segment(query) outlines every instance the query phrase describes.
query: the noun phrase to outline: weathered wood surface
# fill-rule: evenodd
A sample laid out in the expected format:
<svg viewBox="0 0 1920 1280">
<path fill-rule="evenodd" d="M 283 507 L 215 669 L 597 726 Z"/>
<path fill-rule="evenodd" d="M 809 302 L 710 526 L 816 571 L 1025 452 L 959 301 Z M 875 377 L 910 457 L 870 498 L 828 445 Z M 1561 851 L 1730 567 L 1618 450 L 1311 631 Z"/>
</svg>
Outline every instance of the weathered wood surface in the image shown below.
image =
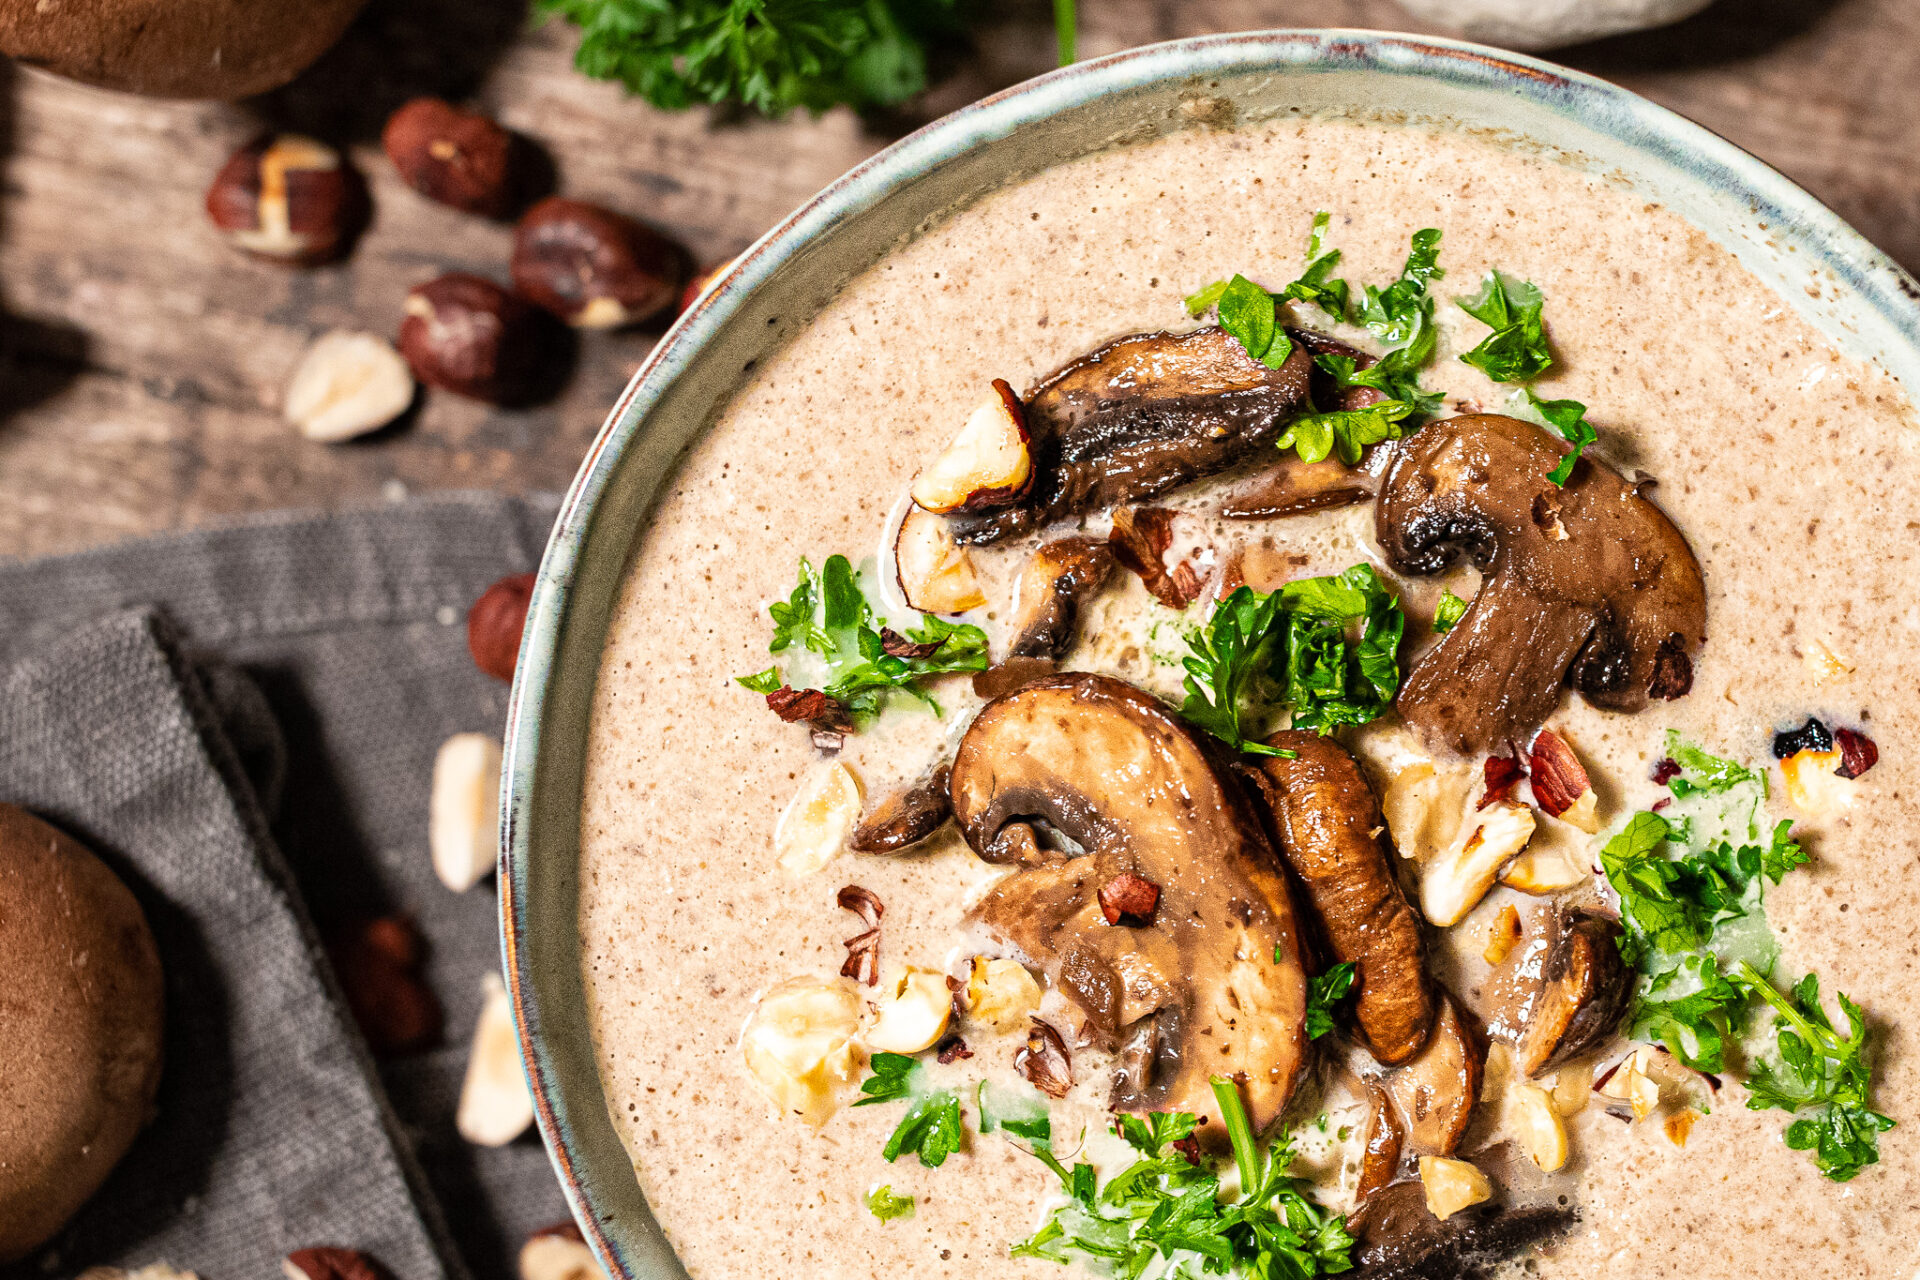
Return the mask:
<svg viewBox="0 0 1920 1280">
<path fill-rule="evenodd" d="M 377 148 L 378 125 L 391 106 L 418 91 L 470 98 L 547 148 L 564 191 L 625 209 L 671 230 L 704 262 L 728 258 L 836 175 L 922 120 L 1047 68 L 1052 50 L 1045 2 L 1000 0 L 926 100 L 895 119 L 862 121 L 844 112 L 777 123 L 658 112 L 571 71 L 572 33 L 560 25 L 528 29 L 518 0 L 376 0 L 343 45 L 293 87 L 249 105 L 162 103 L 107 94 L 0 67 L 0 555 L 63 551 L 254 510 L 366 503 L 397 492 L 462 487 L 519 490 L 562 487 L 654 334 L 586 335 L 567 391 L 553 404 L 512 413 L 433 393 L 400 425 L 346 447 L 307 443 L 280 420 L 282 383 L 310 338 L 336 325 L 394 332 L 407 287 L 447 269 L 504 276 L 510 230 L 431 204 L 400 185 Z M 1759 154 L 1824 199 L 1910 269 L 1920 268 L 1920 170 L 1912 86 L 1920 81 L 1920 5 L 1911 0 L 1724 0 L 1703 16 L 1670 31 L 1603 42 L 1558 55 L 1672 106 Z M 266 121 L 350 142 L 377 209 L 353 256 L 342 264 L 296 273 L 242 258 L 218 239 L 201 211 L 204 186 L 226 154 Z M 1183 35 L 1274 26 L 1412 27 L 1391 0 L 1081 0 L 1084 54 Z"/>
</svg>

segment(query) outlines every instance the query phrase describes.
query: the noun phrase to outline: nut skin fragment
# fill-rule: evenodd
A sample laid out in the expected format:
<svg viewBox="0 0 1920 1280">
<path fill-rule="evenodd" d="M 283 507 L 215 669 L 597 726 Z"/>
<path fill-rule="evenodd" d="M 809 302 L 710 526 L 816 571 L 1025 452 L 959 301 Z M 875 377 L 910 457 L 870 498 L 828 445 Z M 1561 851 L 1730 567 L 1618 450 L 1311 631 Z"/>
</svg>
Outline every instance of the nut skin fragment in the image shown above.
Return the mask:
<svg viewBox="0 0 1920 1280">
<path fill-rule="evenodd" d="M 956 537 L 963 543 L 992 543 L 1074 514 L 1150 498 L 1231 467 L 1277 439 L 1285 423 L 1307 404 L 1311 356 L 1298 346 L 1278 370 L 1267 369 L 1221 328 L 1210 327 L 1186 333 L 1149 333 L 1120 338 L 1076 360 L 1042 381 L 1025 399 L 1027 428 L 1032 440 L 1034 475 L 1031 492 L 1017 505 L 956 520 Z"/>
<path fill-rule="evenodd" d="M 1386 1076 L 1386 1086 L 1405 1122 L 1409 1150 L 1422 1155 L 1449 1155 L 1456 1149 L 1466 1131 L 1481 1090 L 1486 1057 L 1485 1041 L 1453 995 L 1443 992 L 1441 1008 L 1428 1043 L 1419 1055 Z"/>
<path fill-rule="evenodd" d="M 1122 872 L 1103 885 L 1098 892 L 1097 900 L 1109 925 L 1141 925 L 1151 921 L 1160 898 L 1160 887 L 1132 872 Z"/>
<path fill-rule="evenodd" d="M 404 104 L 390 116 L 382 132 L 383 149 L 404 182 L 422 195 L 445 205 L 487 217 L 505 217 L 513 202 L 513 138 L 508 131 L 486 116 L 462 110 L 439 98 L 421 97 Z"/>
<path fill-rule="evenodd" d="M 1192 564 L 1184 560 L 1170 569 L 1165 564 L 1165 554 L 1173 539 L 1173 524 L 1179 513 L 1169 509 L 1149 507 L 1120 507 L 1113 512 L 1108 544 L 1116 561 L 1138 576 L 1148 592 L 1169 609 L 1183 610 L 1200 596 L 1204 584 Z"/>
<path fill-rule="evenodd" d="M 1050 1024 L 1037 1017 L 1031 1017 L 1026 1043 L 1016 1054 L 1014 1062 L 1017 1071 L 1037 1089 L 1055 1099 L 1065 1098 L 1072 1088 L 1071 1058 L 1062 1038 Z"/>
<path fill-rule="evenodd" d="M 1631 1001 L 1635 975 L 1622 961 L 1617 943 L 1623 932 L 1617 920 L 1589 912 L 1568 910 L 1555 918 L 1555 935 L 1543 962 L 1540 994 L 1532 1002 L 1532 1011 L 1516 1049 L 1516 1065 L 1526 1077 L 1536 1077 L 1599 1046 L 1615 1032 Z"/>
<path fill-rule="evenodd" d="M 299 134 L 261 135 L 232 155 L 209 187 L 205 203 L 209 218 L 234 244 L 254 256 L 291 265 L 308 266 L 331 260 L 346 247 L 364 219 L 366 201 L 363 183 L 333 147 Z"/>
<path fill-rule="evenodd" d="M 1392 1067 L 1409 1060 L 1425 1045 L 1437 1012 L 1437 999 L 1425 975 L 1425 948 L 1419 922 L 1398 884 L 1391 854 L 1382 834 L 1385 824 L 1372 788 L 1356 760 L 1334 740 L 1310 731 L 1286 730 L 1268 737 L 1266 745 L 1293 753 L 1293 758 L 1263 757 L 1254 775 L 1273 822 L 1275 847 L 1304 891 L 1334 959 L 1355 964 L 1355 1016 L 1359 1038 L 1378 1063 Z"/>
<path fill-rule="evenodd" d="M 535 579 L 531 572 L 504 576 L 486 589 L 470 608 L 467 618 L 467 635 L 469 651 L 476 667 L 484 673 L 506 683 L 512 680 Z"/>
<path fill-rule="evenodd" d="M 1306 1059 L 1306 979 L 1288 886 L 1242 785 L 1195 735 L 1151 696 L 1109 677 L 1075 673 L 1042 678 L 983 707 L 958 746 L 951 778 L 955 820 L 968 843 L 982 858 L 1023 866 L 991 889 L 970 917 L 1016 956 L 1042 972 L 1084 1016 L 1094 1037 L 1122 1048 L 1112 1105 L 1126 1111 L 1183 1111 L 1213 1117 L 1207 1128 L 1225 1134 L 1209 1078 L 1242 1074 L 1249 1114 L 1258 1130 L 1270 1124 L 1290 1097 Z M 1161 886 L 1152 925 L 1122 929 L 1108 925 L 1097 901 L 1098 889 L 1125 871 Z M 1070 858 L 1037 842 L 1033 822 L 1043 821 L 1087 852 Z"/>
<path fill-rule="evenodd" d="M 1022 575 L 1018 591 L 1020 610 L 1013 626 L 1015 637 L 1008 650 L 1011 657 L 1060 659 L 1076 640 L 1078 616 L 1085 602 L 1100 591 L 1110 579 L 1117 564 L 1108 543 L 1094 538 L 1062 538 L 1043 545 L 1035 552 Z"/>
<path fill-rule="evenodd" d="M 1395 703 L 1403 715 L 1430 740 L 1467 755 L 1486 752 L 1542 723 L 1556 706 L 1566 681 L 1590 703 L 1609 710 L 1638 711 L 1652 698 L 1679 698 L 1691 686 L 1692 656 L 1705 641 L 1705 590 L 1700 568 L 1684 536 L 1642 492 L 1589 454 L 1577 464 L 1564 489 L 1545 478 L 1565 453 L 1565 446 L 1536 425 L 1496 415 L 1470 415 L 1429 424 L 1400 444 L 1376 505 L 1376 532 L 1390 567 L 1399 573 L 1439 573 L 1463 548 L 1484 573 L 1481 587 L 1458 624 L 1413 663 Z"/>
<path fill-rule="evenodd" d="M 647 322 L 671 307 L 688 271 L 687 255 L 678 245 L 645 224 L 598 206 L 556 196 L 539 201 L 523 215 L 516 227 L 510 269 L 516 292 L 574 327 L 603 329 Z"/>
<path fill-rule="evenodd" d="M 858 852 L 891 854 L 907 850 L 928 838 L 945 825 L 951 814 L 949 783 L 950 763 L 942 763 L 917 782 L 885 797 L 865 815 L 848 840 L 848 847 Z"/>
</svg>

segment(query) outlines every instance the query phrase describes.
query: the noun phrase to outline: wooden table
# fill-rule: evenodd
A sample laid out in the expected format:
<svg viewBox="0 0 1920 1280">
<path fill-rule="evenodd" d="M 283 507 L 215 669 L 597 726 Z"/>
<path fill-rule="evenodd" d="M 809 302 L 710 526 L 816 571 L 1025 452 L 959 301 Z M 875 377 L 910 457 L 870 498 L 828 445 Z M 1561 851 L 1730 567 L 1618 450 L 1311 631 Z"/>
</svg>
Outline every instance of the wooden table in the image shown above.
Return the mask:
<svg viewBox="0 0 1920 1280">
<path fill-rule="evenodd" d="M 0 67 L 0 555 L 61 551 L 266 508 L 335 506 L 435 488 L 561 488 L 655 334 L 586 334 L 571 383 L 553 404 L 510 412 L 435 393 L 399 425 L 348 446 L 310 444 L 281 420 L 276 406 L 289 371 L 314 335 L 340 325 L 394 333 L 407 287 L 448 269 L 503 276 L 511 231 L 427 202 L 399 184 L 376 144 L 385 112 L 417 92 L 469 97 L 548 149 L 564 192 L 625 209 L 669 229 L 705 262 L 727 259 L 837 174 L 923 120 L 1048 68 L 1052 47 L 1045 0 L 987 0 L 985 18 L 924 101 L 890 119 L 863 121 L 844 111 L 778 123 L 659 112 L 571 71 L 572 32 L 559 24 L 528 30 L 522 4 L 466 0 L 376 0 L 345 42 L 292 87 L 249 105 L 154 103 Z M 1669 104 L 1769 160 L 1830 204 L 1910 269 L 1920 269 L 1919 4 L 1912 0 L 1723 0 L 1704 16 L 1663 32 L 1593 44 L 1556 56 Z M 375 219 L 346 263 L 291 272 L 242 257 L 215 235 L 200 207 L 206 184 L 227 153 L 266 122 L 348 142 L 374 193 Z M 1187 34 L 1277 26 L 1412 26 L 1391 0 L 1081 0 L 1086 55 Z"/>
</svg>

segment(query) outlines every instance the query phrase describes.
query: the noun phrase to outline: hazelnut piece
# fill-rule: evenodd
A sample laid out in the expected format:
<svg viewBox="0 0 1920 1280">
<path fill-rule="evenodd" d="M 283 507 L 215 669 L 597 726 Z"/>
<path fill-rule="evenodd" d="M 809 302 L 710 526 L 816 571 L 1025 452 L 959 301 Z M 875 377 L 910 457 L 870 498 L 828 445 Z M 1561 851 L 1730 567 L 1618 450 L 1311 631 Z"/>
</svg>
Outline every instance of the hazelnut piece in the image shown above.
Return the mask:
<svg viewBox="0 0 1920 1280">
<path fill-rule="evenodd" d="M 675 303 L 687 274 L 687 256 L 674 242 L 635 220 L 591 204 L 555 196 L 539 201 L 521 218 L 516 230 L 510 269 L 516 290 L 524 297 L 578 328 L 613 328 L 649 320 Z"/>
<path fill-rule="evenodd" d="M 392 1056 L 423 1050 L 439 1042 L 443 1014 L 437 1001 L 418 975 L 424 959 L 424 944 L 413 924 L 403 917 L 385 917 L 357 923 L 330 938 L 329 952 L 350 1010 L 375 1055 Z"/>
<path fill-rule="evenodd" d="M 440 746 L 433 765 L 429 812 L 429 844 L 434 870 L 444 885 L 454 892 L 465 892 L 494 870 L 499 851 L 498 816 L 502 752 L 500 743 L 489 734 L 467 732 L 453 735 Z"/>
<path fill-rule="evenodd" d="M 510 1143 L 534 1123 L 534 1104 L 525 1079 L 509 996 L 498 973 L 488 972 L 484 978 L 484 995 L 456 1113 L 456 1129 L 468 1142 L 495 1148 Z"/>
<path fill-rule="evenodd" d="M 312 264 L 329 258 L 346 242 L 362 209 L 363 192 L 358 179 L 337 150 L 308 136 L 265 134 L 234 153 L 216 176 L 204 201 L 210 220 L 239 247 L 262 258 L 294 264 Z"/>
<path fill-rule="evenodd" d="M 288 385 L 283 404 L 284 415 L 310 439 L 323 442 L 342 442 L 389 424 L 409 407 L 415 395 L 415 381 L 405 361 L 386 339 L 370 333 L 335 331 L 323 335 L 309 348 Z"/>
<path fill-rule="evenodd" d="M 397 345 L 418 379 L 454 393 L 497 404 L 517 403 L 530 391 L 542 345 L 533 309 L 488 279 L 456 272 L 414 287 L 408 294 Z"/>
<path fill-rule="evenodd" d="M 731 268 L 735 259 L 701 268 L 690 275 L 679 297 L 676 314 L 682 314 L 689 310 L 718 278 Z"/>
<path fill-rule="evenodd" d="M 389 119 L 382 133 L 383 147 L 402 179 L 413 189 L 433 200 L 461 210 L 490 217 L 505 217 L 512 204 L 511 164 L 514 147 L 511 133 L 492 120 L 433 97 L 421 97 L 404 104 Z"/>
<path fill-rule="evenodd" d="M 372 1259 L 357 1250 L 335 1247 L 317 1247 L 298 1250 L 287 1256 L 281 1266 L 286 1280 L 385 1280 L 385 1273 Z"/>
<path fill-rule="evenodd" d="M 504 681 L 512 681 L 535 576 L 532 572 L 506 576 L 493 584 L 472 604 L 467 619 L 469 650 L 475 664 L 483 673 Z"/>
<path fill-rule="evenodd" d="M 570 1221 L 544 1228 L 532 1234 L 521 1249 L 518 1260 L 519 1280 L 604 1280 L 605 1273 L 586 1244 L 577 1226 Z"/>
</svg>

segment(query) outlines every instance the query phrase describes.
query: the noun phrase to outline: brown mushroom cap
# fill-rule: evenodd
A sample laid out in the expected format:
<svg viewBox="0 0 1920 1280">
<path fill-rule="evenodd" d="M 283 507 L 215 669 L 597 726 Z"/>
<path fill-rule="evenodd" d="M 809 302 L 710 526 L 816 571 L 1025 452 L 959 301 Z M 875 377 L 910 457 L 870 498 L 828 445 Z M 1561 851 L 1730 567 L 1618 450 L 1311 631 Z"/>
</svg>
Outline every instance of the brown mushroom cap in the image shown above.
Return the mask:
<svg viewBox="0 0 1920 1280">
<path fill-rule="evenodd" d="M 1599 1046 L 1614 1034 L 1631 1003 L 1635 985 L 1635 972 L 1625 964 L 1618 947 L 1623 930 L 1618 920 L 1589 912 L 1567 911 L 1554 916 L 1552 940 L 1544 952 L 1537 993 L 1529 993 L 1532 1001 L 1516 1051 L 1517 1066 L 1527 1077 L 1537 1076 Z"/>
<path fill-rule="evenodd" d="M 1547 1205 L 1508 1208 L 1484 1203 L 1456 1212 L 1442 1222 L 1429 1211 L 1422 1182 L 1410 1181 L 1392 1184 L 1374 1193 L 1348 1223 L 1357 1243 L 1348 1280 L 1456 1280 L 1482 1276 L 1490 1268 L 1573 1224 L 1577 1215 L 1571 1208 Z"/>
<path fill-rule="evenodd" d="M 1399 1172 L 1405 1136 L 1404 1127 L 1393 1102 L 1378 1082 L 1369 1080 L 1362 1083 L 1369 1102 L 1369 1116 L 1365 1133 L 1361 1168 L 1355 1192 L 1355 1207 L 1364 1206 L 1371 1197 L 1394 1181 Z"/>
<path fill-rule="evenodd" d="M 1464 753 L 1483 752 L 1542 723 L 1554 708 L 1564 679 L 1597 707 L 1635 712 L 1651 698 L 1678 698 L 1692 686 L 1692 657 L 1705 638 L 1705 590 L 1700 568 L 1684 536 L 1638 489 L 1591 455 L 1580 459 L 1563 489 L 1547 478 L 1567 448 L 1539 426 L 1499 415 L 1469 415 L 1426 425 L 1400 445 L 1376 505 L 1376 532 L 1391 567 L 1402 574 L 1435 574 L 1463 548 L 1485 574 L 1478 593 L 1456 626 L 1412 664 L 1396 703 L 1403 716 L 1430 737 Z"/>
<path fill-rule="evenodd" d="M 1277 439 L 1285 422 L 1309 404 L 1308 383 L 1313 364 L 1305 346 L 1297 345 L 1279 370 L 1269 369 L 1222 329 L 1210 327 L 1179 334 L 1160 332 L 1123 337 L 1082 357 L 1042 381 L 1026 398 L 1026 418 L 1034 455 L 1035 476 L 1032 491 L 1022 503 L 998 511 L 954 518 L 953 533 L 961 543 L 991 543 L 1072 514 L 1148 498 L 1231 467 Z"/>
<path fill-rule="evenodd" d="M 1425 973 L 1425 949 L 1419 921 L 1399 885 L 1383 834 L 1385 825 L 1372 788 L 1354 758 L 1336 742 L 1311 731 L 1289 729 L 1268 737 L 1266 745 L 1294 752 L 1293 758 L 1264 757 L 1256 774 L 1274 820 L 1276 844 L 1320 920 L 1334 961 L 1355 964 L 1356 1020 L 1360 1040 L 1376 1060 L 1389 1067 L 1408 1061 L 1426 1044 L 1438 1003 Z"/>
<path fill-rule="evenodd" d="M 1405 1124 L 1409 1150 L 1419 1155 L 1451 1155 L 1465 1134 L 1481 1090 L 1486 1050 L 1479 1031 L 1451 993 L 1443 993 L 1440 1011 L 1427 1045 L 1420 1054 L 1385 1077 L 1387 1090 L 1400 1110 Z"/>
<path fill-rule="evenodd" d="M 1123 1045 L 1112 1105 L 1126 1111 L 1183 1111 L 1209 1117 L 1212 1134 L 1224 1133 L 1209 1078 L 1220 1074 L 1240 1081 L 1254 1126 L 1271 1125 L 1292 1093 L 1306 1057 L 1305 1017 L 1307 989 L 1287 887 L 1256 816 L 1239 785 L 1185 726 L 1149 695 L 1108 676 L 1065 674 L 1039 680 L 984 707 L 959 744 L 951 775 L 954 817 L 970 846 L 985 859 L 1029 864 L 996 885 L 973 913 L 976 921 L 1060 988 L 1105 1043 Z M 1160 888 L 1152 917 L 1109 925 L 1097 900 L 1101 887 L 1129 871 Z M 1044 849 L 1034 837 L 1038 820 L 1083 851 L 1072 855 Z"/>
<path fill-rule="evenodd" d="M 1014 622 L 1015 637 L 1008 650 L 1011 657 L 1059 659 L 1074 644 L 1080 607 L 1107 583 L 1117 564 L 1106 540 L 1074 536 L 1048 542 L 1036 550 L 1024 571 L 1019 586 L 1019 612 Z"/>
<path fill-rule="evenodd" d="M 849 837 L 848 846 L 857 852 L 874 853 L 895 853 L 908 849 L 933 835 L 947 820 L 951 813 L 947 763 L 941 763 L 920 779 L 887 795 L 864 816 Z"/>
</svg>

